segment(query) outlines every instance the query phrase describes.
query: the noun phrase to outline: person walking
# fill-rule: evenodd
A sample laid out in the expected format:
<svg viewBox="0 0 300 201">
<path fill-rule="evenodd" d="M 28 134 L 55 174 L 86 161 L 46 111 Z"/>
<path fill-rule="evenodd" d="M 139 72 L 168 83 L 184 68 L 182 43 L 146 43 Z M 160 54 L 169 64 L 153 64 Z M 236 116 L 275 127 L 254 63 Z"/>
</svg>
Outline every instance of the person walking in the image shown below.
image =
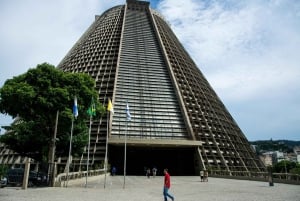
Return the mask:
<svg viewBox="0 0 300 201">
<path fill-rule="evenodd" d="M 165 201 L 169 200 L 167 199 L 168 197 L 171 198 L 172 201 L 176 200 L 175 199 L 174 196 L 170 195 L 168 192 L 170 188 L 171 184 L 170 180 L 170 176 L 168 172 L 168 170 L 166 167 L 164 170 L 164 176 L 165 174 L 164 181 L 164 186 L 163 190 L 164 200 Z"/>
<path fill-rule="evenodd" d="M 150 168 L 148 168 L 146 174 L 147 178 L 150 178 L 151 172 Z"/>
<path fill-rule="evenodd" d="M 114 165 L 112 168 L 112 176 L 115 176 L 116 174 L 116 167 Z"/>
<path fill-rule="evenodd" d="M 155 167 L 153 167 L 152 172 L 153 178 L 155 178 L 157 172 L 157 168 Z"/>
<path fill-rule="evenodd" d="M 204 171 L 202 170 L 201 169 L 200 174 L 201 182 L 205 181 L 204 180 Z"/>
<path fill-rule="evenodd" d="M 208 171 L 206 169 L 204 172 L 204 181 L 208 182 Z"/>
</svg>

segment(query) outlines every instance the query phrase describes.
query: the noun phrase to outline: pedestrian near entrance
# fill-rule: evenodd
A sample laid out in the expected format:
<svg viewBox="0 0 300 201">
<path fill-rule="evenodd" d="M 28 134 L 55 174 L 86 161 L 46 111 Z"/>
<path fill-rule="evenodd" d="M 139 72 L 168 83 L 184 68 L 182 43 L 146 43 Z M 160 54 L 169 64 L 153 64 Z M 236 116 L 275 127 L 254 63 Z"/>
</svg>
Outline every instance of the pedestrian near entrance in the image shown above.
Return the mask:
<svg viewBox="0 0 300 201">
<path fill-rule="evenodd" d="M 204 181 L 208 182 L 208 171 L 206 169 L 204 172 Z"/>
<path fill-rule="evenodd" d="M 164 176 L 165 174 L 164 181 L 164 187 L 163 189 L 164 201 L 167 201 L 169 196 L 169 199 L 170 197 L 172 201 L 176 200 L 175 199 L 174 196 L 170 195 L 168 192 L 170 188 L 171 184 L 170 180 L 170 176 L 168 172 L 168 170 L 166 167 L 164 170 Z"/>
<path fill-rule="evenodd" d="M 151 172 L 150 168 L 148 168 L 146 174 L 147 178 L 150 178 Z"/>
<path fill-rule="evenodd" d="M 155 178 L 157 172 L 157 168 L 155 167 L 153 167 L 152 172 L 153 178 Z"/>
<path fill-rule="evenodd" d="M 204 171 L 202 169 L 200 172 L 200 177 L 202 183 L 204 180 Z"/>
<path fill-rule="evenodd" d="M 115 176 L 116 174 L 116 168 L 117 167 L 113 166 L 112 171 L 112 176 Z"/>
</svg>

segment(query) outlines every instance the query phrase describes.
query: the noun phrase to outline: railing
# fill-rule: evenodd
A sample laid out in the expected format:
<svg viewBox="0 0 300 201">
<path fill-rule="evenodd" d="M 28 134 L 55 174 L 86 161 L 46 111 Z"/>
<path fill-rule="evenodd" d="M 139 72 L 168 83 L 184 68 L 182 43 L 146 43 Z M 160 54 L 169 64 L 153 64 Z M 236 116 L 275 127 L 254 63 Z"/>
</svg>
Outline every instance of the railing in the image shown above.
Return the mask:
<svg viewBox="0 0 300 201">
<path fill-rule="evenodd" d="M 283 180 L 289 180 L 296 181 L 300 183 L 300 175 L 296 174 L 282 173 L 273 173 L 273 178 Z"/>
<path fill-rule="evenodd" d="M 57 176 L 55 179 L 55 186 L 61 186 L 62 182 L 64 182 L 72 180 L 81 179 L 86 177 L 97 176 L 105 173 L 105 169 L 100 169 L 96 170 L 89 170 L 88 172 L 86 171 L 72 172 L 66 173 L 62 173 L 58 175 Z"/>
<path fill-rule="evenodd" d="M 267 172 L 260 172 L 240 171 L 231 171 L 215 170 L 211 170 L 210 172 L 210 176 L 217 177 L 227 178 L 238 179 L 252 180 L 263 181 L 268 181 L 269 177 L 269 173 Z M 272 176 L 274 180 L 274 182 L 280 183 L 299 184 L 300 184 L 300 176 L 299 174 L 279 173 L 272 173 Z"/>
<path fill-rule="evenodd" d="M 209 176 L 236 179 L 250 180 L 263 181 L 268 181 L 269 177 L 269 173 L 267 172 L 261 172 L 239 171 L 234 171 L 212 170 L 208 171 L 210 172 Z M 96 170 L 89 170 L 87 176 L 87 171 L 73 172 L 68 173 L 68 177 L 66 173 L 62 173 L 57 176 L 55 180 L 56 187 L 57 186 L 61 186 L 62 182 L 79 179 L 85 178 L 86 176 L 90 177 L 93 176 L 97 176 L 105 173 L 105 169 L 100 169 Z M 300 175 L 298 174 L 280 173 L 272 173 L 272 177 L 273 177 L 275 183 L 283 183 L 296 184 L 300 185 Z"/>
</svg>

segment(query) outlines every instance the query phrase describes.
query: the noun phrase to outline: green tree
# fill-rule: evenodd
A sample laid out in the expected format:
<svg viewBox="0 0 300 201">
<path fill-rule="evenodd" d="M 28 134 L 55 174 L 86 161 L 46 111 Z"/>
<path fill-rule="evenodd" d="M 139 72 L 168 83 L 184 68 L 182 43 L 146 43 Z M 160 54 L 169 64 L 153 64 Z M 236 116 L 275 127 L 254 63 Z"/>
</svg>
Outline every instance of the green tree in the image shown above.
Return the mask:
<svg viewBox="0 0 300 201">
<path fill-rule="evenodd" d="M 285 172 L 289 173 L 292 171 L 290 170 L 297 171 L 297 167 L 299 167 L 296 162 L 286 161 L 288 160 L 283 160 L 277 163 L 273 166 L 273 171 L 277 173 L 285 173 Z"/>
<path fill-rule="evenodd" d="M 299 174 L 300 176 L 300 165 L 298 162 L 295 167 L 290 170 L 290 173 L 295 174 Z"/>
<path fill-rule="evenodd" d="M 81 154 L 84 146 L 87 142 L 88 128 L 86 122 L 88 118 L 87 110 L 90 105 L 91 99 L 98 100 L 97 92 L 94 88 L 94 80 L 86 74 L 72 73 L 67 73 L 62 71 L 47 63 L 43 63 L 21 75 L 12 78 L 6 81 L 4 85 L 0 90 L 0 112 L 11 116 L 17 120 L 10 126 L 6 128 L 7 134 L 1 136 L 0 141 L 4 143 L 11 149 L 22 155 L 28 156 L 40 161 L 47 162 L 51 141 L 55 129 L 56 115 L 59 110 L 59 117 L 57 130 L 56 147 L 56 156 L 67 156 L 68 154 L 72 115 L 72 109 L 75 95 L 78 100 L 79 116 L 74 120 L 73 141 L 72 151 L 73 155 Z M 105 109 L 98 101 L 94 101 L 97 113 L 96 118 L 105 113 Z"/>
<path fill-rule="evenodd" d="M 8 166 L 3 164 L 0 164 L 0 179 L 1 179 L 5 176 L 8 169 Z"/>
</svg>

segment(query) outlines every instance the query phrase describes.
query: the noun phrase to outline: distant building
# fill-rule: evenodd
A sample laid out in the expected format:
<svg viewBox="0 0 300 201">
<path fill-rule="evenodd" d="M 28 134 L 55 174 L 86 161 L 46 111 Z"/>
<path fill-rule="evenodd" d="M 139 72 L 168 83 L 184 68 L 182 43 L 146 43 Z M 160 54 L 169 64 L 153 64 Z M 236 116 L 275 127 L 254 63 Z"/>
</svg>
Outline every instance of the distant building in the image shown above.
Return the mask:
<svg viewBox="0 0 300 201">
<path fill-rule="evenodd" d="M 255 145 L 251 144 L 251 147 L 254 152 L 257 152 L 257 145 Z"/>
<path fill-rule="evenodd" d="M 294 153 L 288 153 L 285 155 L 285 159 L 292 162 L 297 162 L 297 155 Z"/>
<path fill-rule="evenodd" d="M 266 152 L 259 156 L 261 160 L 264 164 L 266 166 L 272 166 L 273 164 L 273 152 Z"/>
<path fill-rule="evenodd" d="M 279 151 L 274 151 L 273 154 L 273 165 L 281 161 L 286 160 L 284 156 L 284 153 Z"/>
<path fill-rule="evenodd" d="M 296 155 L 300 155 L 300 146 L 295 146 L 293 149 L 293 150 Z"/>
<path fill-rule="evenodd" d="M 294 152 L 296 156 L 296 160 L 299 164 L 300 162 L 300 146 L 295 146 L 293 149 Z"/>
</svg>

